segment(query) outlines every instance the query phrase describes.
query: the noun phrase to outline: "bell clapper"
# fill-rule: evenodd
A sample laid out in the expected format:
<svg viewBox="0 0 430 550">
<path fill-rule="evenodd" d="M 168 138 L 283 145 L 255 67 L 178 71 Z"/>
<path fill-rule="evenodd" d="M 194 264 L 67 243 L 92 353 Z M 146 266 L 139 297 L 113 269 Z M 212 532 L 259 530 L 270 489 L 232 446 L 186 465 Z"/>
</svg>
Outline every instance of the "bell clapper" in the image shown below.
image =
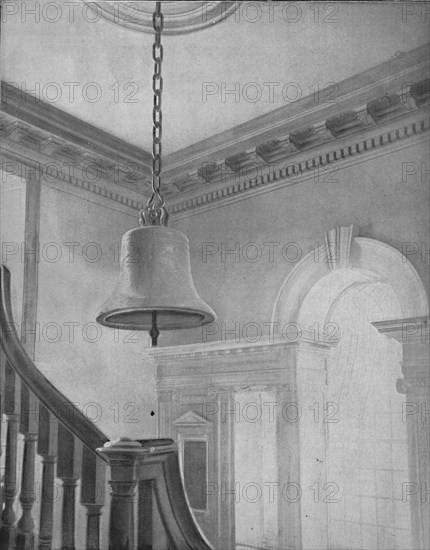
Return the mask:
<svg viewBox="0 0 430 550">
<path fill-rule="evenodd" d="M 146 204 L 139 214 L 139 227 L 129 231 L 123 236 L 119 278 L 111 297 L 105 302 L 96 318 L 97 323 L 113 328 L 149 331 L 152 347 L 156 347 L 160 330 L 168 330 L 197 327 L 214 321 L 216 317 L 210 306 L 203 301 L 196 291 L 191 272 L 189 243 L 187 237 L 178 230 L 167 227 L 168 213 L 161 191 L 162 153 L 162 97 L 163 83 L 162 72 L 163 50 L 161 39 L 164 23 L 164 18 L 161 9 L 161 1 L 156 1 L 153 17 L 153 28 L 155 36 L 152 51 L 154 70 L 152 82 L 153 99 L 152 124 L 153 129 L 151 194 Z M 130 251 L 138 251 L 138 257 L 130 258 Z"/>
<path fill-rule="evenodd" d="M 151 329 L 149 333 L 151 337 L 151 343 L 152 347 L 157 347 L 157 342 L 159 334 L 159 331 L 157 325 L 157 313 L 156 311 L 152 311 L 152 324 Z"/>
</svg>

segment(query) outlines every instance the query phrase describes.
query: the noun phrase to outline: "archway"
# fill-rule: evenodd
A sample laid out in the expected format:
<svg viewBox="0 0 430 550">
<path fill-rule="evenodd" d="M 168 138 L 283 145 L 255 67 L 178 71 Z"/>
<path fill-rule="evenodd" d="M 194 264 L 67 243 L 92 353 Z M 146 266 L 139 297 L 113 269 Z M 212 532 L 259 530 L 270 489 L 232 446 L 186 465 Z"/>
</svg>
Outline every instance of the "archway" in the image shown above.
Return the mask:
<svg viewBox="0 0 430 550">
<path fill-rule="evenodd" d="M 427 296 L 416 271 L 403 255 L 391 247 L 376 240 L 353 237 L 354 227 L 336 228 L 327 234 L 325 245 L 307 255 L 288 276 L 279 293 L 271 320 L 280 324 L 297 323 L 301 332 L 333 346 L 325 358 L 326 382 L 321 391 L 321 403 L 308 404 L 300 387 L 300 348 L 297 360 L 298 400 L 302 399 L 319 416 L 312 421 L 320 422 L 325 442 L 325 457 L 313 452 L 316 430 L 310 424 L 302 423 L 299 428 L 300 470 L 299 475 L 302 489 L 312 488 L 314 502 L 308 497 L 301 500 L 301 548 L 346 548 L 350 549 L 417 548 L 413 539 L 410 504 L 403 499 L 403 484 L 409 481 L 407 428 L 403 417 L 405 397 L 396 392 L 396 380 L 401 374 L 402 344 L 380 334 L 372 322 L 428 316 Z M 326 461 L 324 476 L 315 461 Z M 324 511 L 316 511 L 317 498 Z"/>
<path fill-rule="evenodd" d="M 327 233 L 325 244 L 307 254 L 287 276 L 277 296 L 271 320 L 283 323 L 294 322 L 307 322 L 306 315 L 311 315 L 311 321 L 315 321 L 315 312 L 320 315 L 320 322 L 325 320 L 321 316 L 326 315 L 333 302 L 342 291 L 352 284 L 384 282 L 392 288 L 398 302 L 402 319 L 429 315 L 427 294 L 415 269 L 403 254 L 385 243 L 370 238 L 352 237 L 355 231 L 353 226 L 334 229 Z M 342 270 L 343 277 L 335 276 L 345 283 L 332 290 L 330 295 L 326 297 L 327 308 L 319 304 L 322 286 L 328 286 L 323 280 L 328 274 Z M 310 299 L 312 295 L 319 297 L 316 309 Z"/>
</svg>

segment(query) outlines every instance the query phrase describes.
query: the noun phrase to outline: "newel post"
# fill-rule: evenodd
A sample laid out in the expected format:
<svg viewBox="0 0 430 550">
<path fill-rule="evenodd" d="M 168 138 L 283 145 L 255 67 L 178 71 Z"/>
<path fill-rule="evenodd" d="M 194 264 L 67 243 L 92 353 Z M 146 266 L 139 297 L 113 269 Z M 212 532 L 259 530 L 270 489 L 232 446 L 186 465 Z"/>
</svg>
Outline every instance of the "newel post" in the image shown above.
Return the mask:
<svg viewBox="0 0 430 550">
<path fill-rule="evenodd" d="M 128 438 L 122 438 L 117 441 L 111 442 L 107 442 L 104 447 L 97 450 L 106 457 L 107 457 L 110 465 L 111 473 L 109 482 L 112 488 L 111 497 L 110 517 L 109 528 L 109 550 L 132 550 L 135 545 L 134 512 L 134 500 L 137 482 L 136 473 L 136 467 L 138 459 L 142 451 L 142 447 L 139 443 Z"/>
</svg>

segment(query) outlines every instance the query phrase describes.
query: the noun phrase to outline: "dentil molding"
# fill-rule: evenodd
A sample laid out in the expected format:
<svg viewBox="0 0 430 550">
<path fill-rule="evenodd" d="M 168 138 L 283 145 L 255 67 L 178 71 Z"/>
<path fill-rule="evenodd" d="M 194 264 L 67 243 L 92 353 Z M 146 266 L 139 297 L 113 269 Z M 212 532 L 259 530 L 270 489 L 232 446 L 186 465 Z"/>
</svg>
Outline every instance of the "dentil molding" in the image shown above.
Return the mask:
<svg viewBox="0 0 430 550">
<path fill-rule="evenodd" d="M 312 178 L 329 176 L 330 172 L 428 139 L 429 121 L 428 112 L 430 89 L 427 45 L 413 50 L 335 85 L 336 96 L 328 101 L 327 93 L 313 94 L 198 143 L 170 154 L 164 158 L 163 184 L 169 212 L 176 219 L 194 212 L 199 212 Z M 150 194 L 151 154 L 97 128 L 27 93 L 10 83 L 3 82 L 1 90 L 0 135 L 2 142 L 2 168 L 12 173 L 19 164 L 25 174 L 28 166 L 41 172 L 42 179 L 58 180 L 124 205 L 134 210 L 140 210 Z"/>
</svg>

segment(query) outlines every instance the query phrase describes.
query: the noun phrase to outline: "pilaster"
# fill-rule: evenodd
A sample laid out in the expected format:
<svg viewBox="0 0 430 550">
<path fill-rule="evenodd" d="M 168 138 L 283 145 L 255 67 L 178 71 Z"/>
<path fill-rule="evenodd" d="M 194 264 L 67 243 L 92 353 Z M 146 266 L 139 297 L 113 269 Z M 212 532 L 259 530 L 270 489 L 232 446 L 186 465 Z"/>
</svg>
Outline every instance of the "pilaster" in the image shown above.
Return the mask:
<svg viewBox="0 0 430 550">
<path fill-rule="evenodd" d="M 398 391 L 406 396 L 406 400 L 403 405 L 402 418 L 407 424 L 409 467 L 409 480 L 404 485 L 402 493 L 405 499 L 410 501 L 411 507 L 414 548 L 421 550 L 427 549 L 430 538 L 430 504 L 429 500 L 430 482 L 429 454 L 430 448 L 429 434 L 430 424 L 429 418 L 430 408 L 429 382 L 430 378 L 429 343 L 429 332 L 428 317 L 414 317 L 416 318 L 400 319 L 373 323 L 379 332 L 400 342 L 403 348 L 403 355 L 402 368 L 403 378 L 398 379 L 396 386 Z"/>
</svg>

